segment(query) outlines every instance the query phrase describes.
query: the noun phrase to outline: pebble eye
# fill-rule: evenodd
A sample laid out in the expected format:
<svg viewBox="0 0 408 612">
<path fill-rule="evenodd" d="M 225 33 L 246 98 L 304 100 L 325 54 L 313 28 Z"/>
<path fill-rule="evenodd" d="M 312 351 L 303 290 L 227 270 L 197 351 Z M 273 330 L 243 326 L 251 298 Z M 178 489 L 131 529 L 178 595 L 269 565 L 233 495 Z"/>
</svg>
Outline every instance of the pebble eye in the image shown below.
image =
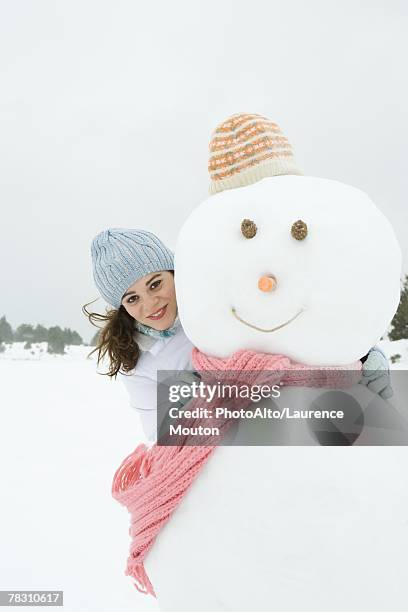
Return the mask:
<svg viewBox="0 0 408 612">
<path fill-rule="evenodd" d="M 304 240 L 308 234 L 308 230 L 307 225 L 304 221 L 300 220 L 296 220 L 298 221 L 294 222 L 291 228 L 291 236 L 297 240 Z"/>
<path fill-rule="evenodd" d="M 243 219 L 242 223 L 241 224 L 241 231 L 244 237 L 248 239 L 252 238 L 256 235 L 257 231 L 257 227 L 255 223 L 252 220 L 248 219 Z"/>
</svg>

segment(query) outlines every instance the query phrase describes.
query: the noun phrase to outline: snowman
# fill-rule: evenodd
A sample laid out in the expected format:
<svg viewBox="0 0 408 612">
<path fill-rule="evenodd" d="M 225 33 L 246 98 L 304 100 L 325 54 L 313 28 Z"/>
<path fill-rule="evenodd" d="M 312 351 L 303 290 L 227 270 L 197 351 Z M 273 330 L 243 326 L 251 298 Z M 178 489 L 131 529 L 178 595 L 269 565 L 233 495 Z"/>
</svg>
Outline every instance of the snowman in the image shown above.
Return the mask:
<svg viewBox="0 0 408 612">
<path fill-rule="evenodd" d="M 210 146 L 211 196 L 194 210 L 181 229 L 176 250 L 176 287 L 180 318 L 187 336 L 201 352 L 223 360 L 241 349 L 286 356 L 296 362 L 312 366 L 346 366 L 366 355 L 384 333 L 398 306 L 400 291 L 401 253 L 391 225 L 367 195 L 355 187 L 331 180 L 304 176 L 296 166 L 289 143 L 276 124 L 259 115 L 238 114 L 229 118 L 214 131 Z M 332 612 L 406 610 L 404 585 L 406 571 L 403 557 L 408 545 L 408 490 L 405 484 L 406 447 L 357 446 L 323 446 L 312 435 L 306 445 L 219 446 L 158 536 L 145 564 L 163 612 L 213 612 L 258 610 Z M 360 384 L 360 404 L 368 404 L 374 395 Z M 288 388 L 286 400 L 301 402 L 306 397 Z M 377 409 L 386 414 L 391 405 L 377 397 Z"/>
</svg>

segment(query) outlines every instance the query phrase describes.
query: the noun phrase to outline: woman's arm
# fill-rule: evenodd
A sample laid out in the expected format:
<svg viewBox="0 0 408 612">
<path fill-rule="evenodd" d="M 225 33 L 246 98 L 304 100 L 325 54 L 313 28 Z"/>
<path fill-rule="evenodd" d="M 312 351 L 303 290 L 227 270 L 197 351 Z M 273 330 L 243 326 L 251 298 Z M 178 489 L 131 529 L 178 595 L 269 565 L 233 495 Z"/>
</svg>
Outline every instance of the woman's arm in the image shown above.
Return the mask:
<svg viewBox="0 0 408 612">
<path fill-rule="evenodd" d="M 157 431 L 157 386 L 156 381 L 147 377 L 141 376 L 135 373 L 129 374 L 124 374 L 120 373 L 120 377 L 124 383 L 129 395 L 130 405 L 139 415 L 142 425 L 144 433 L 148 440 L 152 441 L 156 439 Z"/>
</svg>

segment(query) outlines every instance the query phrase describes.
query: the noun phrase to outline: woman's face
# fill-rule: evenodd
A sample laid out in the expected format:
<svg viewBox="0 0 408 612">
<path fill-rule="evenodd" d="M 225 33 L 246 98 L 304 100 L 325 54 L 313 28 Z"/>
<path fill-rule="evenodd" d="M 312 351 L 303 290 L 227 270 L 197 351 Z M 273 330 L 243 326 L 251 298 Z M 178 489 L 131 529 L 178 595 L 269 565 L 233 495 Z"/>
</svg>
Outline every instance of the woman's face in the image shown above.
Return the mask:
<svg viewBox="0 0 408 612">
<path fill-rule="evenodd" d="M 122 304 L 130 316 L 136 320 L 157 330 L 164 330 L 171 326 L 174 322 L 177 314 L 177 307 L 174 282 L 174 274 L 168 271 L 161 271 L 148 274 L 137 281 L 128 289 L 122 298 Z"/>
</svg>

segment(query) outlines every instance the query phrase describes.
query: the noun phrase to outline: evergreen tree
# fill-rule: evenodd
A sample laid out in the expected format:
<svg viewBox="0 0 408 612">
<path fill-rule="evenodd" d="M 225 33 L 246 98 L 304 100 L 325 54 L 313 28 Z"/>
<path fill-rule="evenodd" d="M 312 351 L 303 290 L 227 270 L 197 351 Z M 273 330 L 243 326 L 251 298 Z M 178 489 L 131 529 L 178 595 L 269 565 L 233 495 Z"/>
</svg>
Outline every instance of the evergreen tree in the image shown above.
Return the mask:
<svg viewBox="0 0 408 612">
<path fill-rule="evenodd" d="M 400 303 L 397 311 L 391 323 L 391 330 L 388 337 L 392 340 L 396 340 L 408 338 L 408 275 L 406 275 L 401 292 Z"/>
<path fill-rule="evenodd" d="M 69 328 L 64 328 L 63 333 L 64 342 L 66 345 L 70 345 L 71 343 L 72 332 L 71 331 Z"/>
<path fill-rule="evenodd" d="M 33 326 L 29 324 L 21 324 L 16 330 L 14 336 L 14 340 L 17 341 L 26 341 L 30 342 L 34 341 L 35 334 Z"/>
<path fill-rule="evenodd" d="M 48 334 L 48 352 L 52 354 L 64 354 L 65 345 L 64 340 L 64 332 L 59 326 L 49 327 Z"/>
<path fill-rule="evenodd" d="M 73 331 L 72 334 L 71 344 L 74 345 L 80 345 L 84 344 L 83 341 L 82 337 L 75 331 Z"/>
<path fill-rule="evenodd" d="M 94 335 L 91 340 L 90 342 L 90 346 L 96 346 L 97 344 L 100 331 L 98 330 Z"/>
<path fill-rule="evenodd" d="M 5 316 L 3 316 L 0 320 L 0 343 L 5 342 L 12 342 L 13 340 L 13 331 L 11 326 L 7 321 Z"/>
<path fill-rule="evenodd" d="M 37 342 L 46 342 L 48 338 L 48 329 L 42 325 L 41 324 L 37 324 L 34 330 L 34 341 Z"/>
<path fill-rule="evenodd" d="M 4 352 L 5 350 L 5 344 L 2 342 L 0 342 L 0 353 Z"/>
<path fill-rule="evenodd" d="M 79 345 L 83 344 L 83 341 L 81 337 L 76 331 L 72 331 L 72 330 L 68 328 L 64 328 L 63 332 L 64 338 L 64 343 L 67 345 Z"/>
</svg>

